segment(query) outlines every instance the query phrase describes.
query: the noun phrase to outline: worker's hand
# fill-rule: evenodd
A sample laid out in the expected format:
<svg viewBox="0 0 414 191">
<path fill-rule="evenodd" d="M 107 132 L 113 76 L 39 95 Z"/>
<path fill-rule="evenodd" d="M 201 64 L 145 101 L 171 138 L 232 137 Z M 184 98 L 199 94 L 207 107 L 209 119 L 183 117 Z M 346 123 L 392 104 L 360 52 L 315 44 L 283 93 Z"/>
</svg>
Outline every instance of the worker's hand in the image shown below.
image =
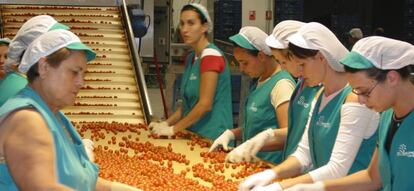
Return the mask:
<svg viewBox="0 0 414 191">
<path fill-rule="evenodd" d="M 277 181 L 276 183 L 270 184 L 266 186 L 260 186 L 256 187 L 253 189 L 251 190 L 254 191 L 283 191 L 283 189 L 279 183 Z"/>
<path fill-rule="evenodd" d="M 229 142 L 235 139 L 235 137 L 234 133 L 230 130 L 227 129 L 227 130 L 220 135 L 213 143 L 209 150 L 209 152 L 216 150 L 219 146 L 222 146 L 225 151 L 228 151 L 228 146 Z"/>
<path fill-rule="evenodd" d="M 83 139 L 82 141 L 84 145 L 85 150 L 88 157 L 91 162 L 94 162 L 94 151 L 93 153 L 94 148 L 94 144 L 92 140 L 88 139 Z"/>
<path fill-rule="evenodd" d="M 122 183 L 116 182 L 112 182 L 110 191 L 143 191 L 140 189 L 138 189 L 128 185 Z"/>
<path fill-rule="evenodd" d="M 286 191 L 325 191 L 325 186 L 323 182 L 320 181 L 312 184 L 298 184 L 290 188 L 286 189 Z"/>
<path fill-rule="evenodd" d="M 147 126 L 151 129 L 156 127 L 157 126 L 162 125 L 166 126 L 164 125 L 168 126 L 168 123 L 165 121 L 163 121 L 157 122 L 154 121 L 152 122 Z"/>
<path fill-rule="evenodd" d="M 267 185 L 272 182 L 273 179 L 277 178 L 277 176 L 276 172 L 271 169 L 268 169 L 261 172 L 251 175 L 244 180 L 239 186 L 239 191 L 249 191 L 254 188 L 259 186 L 263 186 Z"/>
<path fill-rule="evenodd" d="M 235 163 L 244 162 L 242 161 L 251 162 L 257 158 L 249 157 L 248 159 L 244 158 L 243 154 L 246 146 L 248 143 L 249 142 L 244 142 L 244 143 L 240 145 L 234 149 L 229 153 L 227 154 L 225 160 L 228 162 Z"/>
<path fill-rule="evenodd" d="M 156 134 L 160 136 L 170 136 L 174 135 L 174 126 L 169 126 L 167 122 L 160 122 L 162 123 L 155 124 L 151 131 L 154 134 Z"/>
<path fill-rule="evenodd" d="M 255 159 L 256 155 L 267 142 L 274 139 L 274 129 L 269 128 L 269 129 L 266 130 L 259 133 L 255 136 L 247 141 L 246 142 L 243 152 L 243 156 L 244 160 L 249 161 L 253 161 L 251 160 Z"/>
</svg>

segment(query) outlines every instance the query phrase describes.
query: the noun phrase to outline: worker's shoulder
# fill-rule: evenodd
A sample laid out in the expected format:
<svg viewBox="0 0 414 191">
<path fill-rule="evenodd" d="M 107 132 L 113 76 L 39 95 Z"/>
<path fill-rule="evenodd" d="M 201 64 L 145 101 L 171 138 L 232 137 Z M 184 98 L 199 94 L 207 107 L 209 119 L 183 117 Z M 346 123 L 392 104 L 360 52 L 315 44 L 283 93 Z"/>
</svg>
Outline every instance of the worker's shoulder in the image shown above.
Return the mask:
<svg viewBox="0 0 414 191">
<path fill-rule="evenodd" d="M 201 55 L 201 58 L 208 56 L 217 56 L 221 57 L 223 56 L 221 52 L 216 49 L 212 48 L 207 48 L 205 49 L 204 49 Z"/>
<path fill-rule="evenodd" d="M 4 122 L 12 126 L 27 129 L 30 131 L 38 130 L 44 128 L 38 128 L 41 126 L 47 127 L 46 122 L 41 114 L 36 110 L 32 108 L 23 108 L 14 111 L 9 114 L 8 114 L 7 118 Z"/>
</svg>

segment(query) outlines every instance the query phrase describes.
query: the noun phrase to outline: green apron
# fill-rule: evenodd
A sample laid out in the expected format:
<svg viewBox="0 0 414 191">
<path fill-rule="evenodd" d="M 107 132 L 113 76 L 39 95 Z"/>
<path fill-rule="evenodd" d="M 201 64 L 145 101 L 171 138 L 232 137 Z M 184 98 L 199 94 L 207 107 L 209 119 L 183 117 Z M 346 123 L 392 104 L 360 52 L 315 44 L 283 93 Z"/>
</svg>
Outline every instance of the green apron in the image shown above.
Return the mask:
<svg viewBox="0 0 414 191">
<path fill-rule="evenodd" d="M 95 190 L 97 178 L 98 178 L 98 167 L 94 163 L 90 162 L 87 155 L 81 138 L 68 119 L 60 111 L 55 118 L 55 116 L 38 94 L 29 87 L 27 86 L 15 96 L 7 101 L 0 109 L 0 116 L 6 115 L 15 110 L 30 107 L 36 109 L 42 116 L 46 122 L 52 134 L 55 148 L 56 169 L 59 182 L 73 189 L 81 191 L 88 191 Z M 6 164 L 4 162 L 0 164 L 0 190 L 5 191 L 14 191 L 18 190 L 8 169 Z M 72 138 L 73 142 L 68 136 L 67 132 L 63 129 L 62 124 L 66 127 L 68 132 Z M 59 116 L 61 124 L 57 118 Z"/>
<path fill-rule="evenodd" d="M 289 104 L 288 115 L 289 115 L 288 122 L 288 132 L 287 137 L 284 148 L 283 153 L 282 162 L 293 153 L 296 149 L 301 139 L 305 129 L 308 119 L 312 101 L 315 96 L 319 90 L 322 86 L 309 87 L 305 85 L 301 92 L 300 89 L 304 82 L 300 81 L 297 85 L 292 95 L 291 100 Z"/>
<path fill-rule="evenodd" d="M 311 157 L 314 169 L 318 168 L 325 165 L 329 162 L 336 139 L 340 124 L 340 113 L 342 106 L 352 89 L 351 86 L 347 86 L 334 98 L 329 102 L 321 112 L 318 113 L 322 96 L 319 97 L 314 109 L 308 133 L 310 150 Z M 348 173 L 351 174 L 360 170 L 367 168 L 370 162 L 374 150 L 376 146 L 377 132 L 368 139 L 364 139 L 359 149 L 355 159 Z"/>
<path fill-rule="evenodd" d="M 225 130 L 233 127 L 232 104 L 231 89 L 230 69 L 226 59 L 225 70 L 219 74 L 211 111 L 206 113 L 195 123 L 187 129 L 209 139 L 214 140 L 222 134 Z M 183 100 L 182 106 L 183 110 L 183 116 L 185 116 L 192 110 L 199 100 L 200 86 L 200 68 L 201 58 L 196 58 L 193 64 L 195 54 L 193 51 L 187 58 L 185 70 L 183 74 L 180 92 Z M 205 48 L 212 48 L 221 52 L 215 45 L 210 44 Z"/>
<path fill-rule="evenodd" d="M 271 76 L 265 83 L 258 87 L 257 88 L 257 84 L 253 86 L 246 100 L 243 120 L 242 131 L 242 141 L 244 142 L 253 137 L 259 133 L 269 128 L 278 128 L 278 122 L 275 109 L 271 102 L 271 93 L 273 89 L 277 82 L 283 79 L 287 79 L 295 83 L 292 77 L 285 71 L 283 70 Z M 260 152 L 256 155 L 260 158 L 270 162 L 277 163 L 281 163 L 282 151 L 275 151 L 273 152 Z"/>
<path fill-rule="evenodd" d="M 27 79 L 23 75 L 13 71 L 12 72 L 8 72 L 4 78 L 0 81 L 0 106 L 4 104 L 8 99 L 15 95 L 28 84 Z"/>
<path fill-rule="evenodd" d="M 379 160 L 378 162 L 382 185 L 382 190 L 389 191 L 405 191 L 414 190 L 414 182 L 411 176 L 414 171 L 414 130 L 413 126 L 414 122 L 414 112 L 411 112 L 403 121 L 396 132 L 392 140 L 389 154 L 386 148 L 386 140 L 388 135 L 393 114 L 393 110 L 390 109 L 382 113 L 380 121 L 379 134 Z"/>
</svg>

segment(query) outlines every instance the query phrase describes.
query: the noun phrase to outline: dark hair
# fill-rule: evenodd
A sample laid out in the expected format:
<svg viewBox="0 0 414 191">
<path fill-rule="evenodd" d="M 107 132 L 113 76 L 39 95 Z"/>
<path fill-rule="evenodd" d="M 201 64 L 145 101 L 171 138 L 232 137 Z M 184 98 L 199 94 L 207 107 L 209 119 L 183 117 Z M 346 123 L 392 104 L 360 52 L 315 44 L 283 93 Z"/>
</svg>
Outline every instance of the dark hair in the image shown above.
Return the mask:
<svg viewBox="0 0 414 191">
<path fill-rule="evenodd" d="M 208 21 L 206 17 L 201 13 L 201 11 L 192 5 L 190 4 L 185 5 L 183 8 L 182 8 L 180 13 L 183 13 L 185 11 L 193 11 L 197 13 L 198 17 L 200 20 L 201 24 L 209 23 L 208 22 Z M 205 35 L 209 34 L 208 33 L 206 30 Z"/>
<path fill-rule="evenodd" d="M 55 68 L 59 67 L 62 61 L 66 59 L 71 55 L 71 51 L 69 49 L 65 48 L 62 48 L 57 51 L 47 56 L 46 57 L 46 62 L 51 66 Z M 38 70 L 38 62 L 31 66 L 26 75 L 29 83 L 34 81 L 39 75 Z"/>
<path fill-rule="evenodd" d="M 385 81 L 387 73 L 392 70 L 383 70 L 373 67 L 374 68 L 364 69 L 358 69 L 352 68 L 348 66 L 344 65 L 344 67 L 345 71 L 349 73 L 364 72 L 366 73 L 368 77 L 372 78 L 377 81 L 380 82 L 381 82 Z M 406 79 L 410 80 L 411 83 L 414 84 L 414 78 L 412 74 L 414 71 L 414 69 L 412 65 L 409 65 L 402 68 L 395 70 L 394 71 L 398 72 L 402 79 Z"/>
<path fill-rule="evenodd" d="M 181 13 L 185 11 L 191 10 L 196 12 L 197 13 L 202 24 L 209 22 L 206 20 L 208 19 L 204 17 L 204 16 L 199 9 L 196 8 L 192 5 L 188 4 L 186 5 L 181 9 Z"/>
<path fill-rule="evenodd" d="M 291 43 L 288 44 L 288 49 L 291 53 L 297 57 L 302 59 L 315 56 L 319 51 L 319 50 L 306 49 L 295 45 Z"/>
<path fill-rule="evenodd" d="M 378 27 L 374 29 L 373 34 L 375 36 L 385 36 L 385 32 L 383 28 L 382 27 Z"/>
<path fill-rule="evenodd" d="M 233 42 L 233 45 L 236 49 L 236 47 L 241 48 L 245 50 L 246 50 L 247 53 L 253 56 L 257 57 L 259 53 L 259 51 L 257 50 L 252 50 L 244 48 L 240 46 L 236 43 Z"/>
</svg>

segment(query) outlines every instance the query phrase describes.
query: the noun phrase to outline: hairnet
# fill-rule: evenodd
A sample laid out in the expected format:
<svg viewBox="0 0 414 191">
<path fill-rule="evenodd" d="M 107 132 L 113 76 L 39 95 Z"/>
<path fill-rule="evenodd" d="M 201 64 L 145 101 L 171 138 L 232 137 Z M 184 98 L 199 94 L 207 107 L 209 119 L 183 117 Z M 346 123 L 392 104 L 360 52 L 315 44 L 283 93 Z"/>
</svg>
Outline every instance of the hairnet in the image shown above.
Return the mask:
<svg viewBox="0 0 414 191">
<path fill-rule="evenodd" d="M 344 72 L 343 66 L 339 61 L 349 52 L 344 46 L 337 38 L 328 28 L 321 24 L 316 22 L 312 22 L 304 25 L 298 30 L 298 32 L 288 37 L 288 41 L 293 44 L 302 48 L 315 50 L 319 50 L 325 58 L 332 69 L 338 72 Z"/>
</svg>

